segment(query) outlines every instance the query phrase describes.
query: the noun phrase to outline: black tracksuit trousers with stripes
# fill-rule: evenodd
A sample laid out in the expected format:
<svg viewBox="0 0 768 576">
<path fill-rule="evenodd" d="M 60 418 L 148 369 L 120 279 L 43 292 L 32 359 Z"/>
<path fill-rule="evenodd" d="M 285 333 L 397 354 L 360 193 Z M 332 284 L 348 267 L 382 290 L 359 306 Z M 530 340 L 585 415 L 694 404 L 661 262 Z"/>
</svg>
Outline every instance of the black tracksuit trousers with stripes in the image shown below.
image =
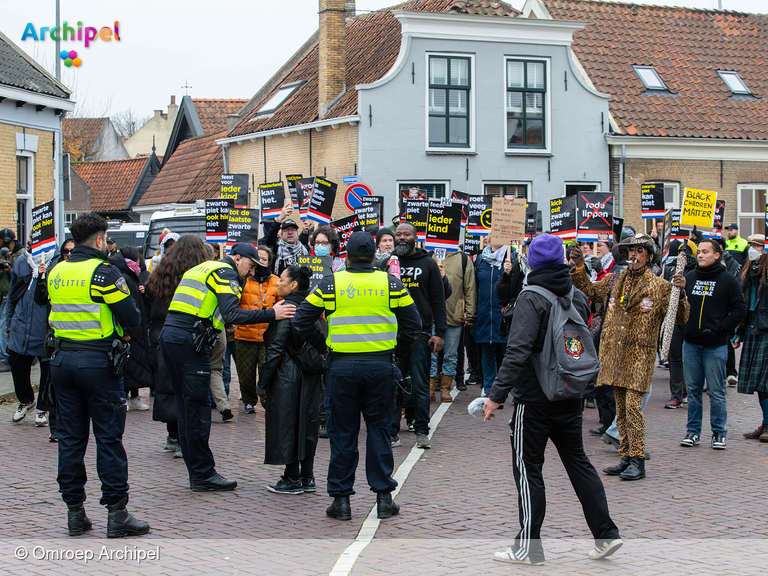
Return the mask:
<svg viewBox="0 0 768 576">
<path fill-rule="evenodd" d="M 581 399 L 545 404 L 515 404 L 510 427 L 514 476 L 518 492 L 519 517 L 521 528 L 512 547 L 518 560 L 529 556 L 532 561 L 544 561 L 544 552 L 540 536 L 546 508 L 545 487 L 542 474 L 546 444 L 550 438 L 557 450 L 576 494 L 581 504 L 586 521 L 595 540 L 611 540 L 619 537 L 618 529 L 610 517 L 604 487 L 600 478 L 584 452 L 582 437 L 582 420 Z"/>
</svg>

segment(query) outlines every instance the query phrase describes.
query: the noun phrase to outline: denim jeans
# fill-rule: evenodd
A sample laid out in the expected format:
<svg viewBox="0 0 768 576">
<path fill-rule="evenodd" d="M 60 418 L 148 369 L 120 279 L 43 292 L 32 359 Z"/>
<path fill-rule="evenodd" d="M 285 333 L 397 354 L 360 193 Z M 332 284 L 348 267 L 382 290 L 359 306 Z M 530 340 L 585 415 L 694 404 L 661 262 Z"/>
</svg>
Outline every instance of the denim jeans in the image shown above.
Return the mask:
<svg viewBox="0 0 768 576">
<path fill-rule="evenodd" d="M 448 326 L 445 333 L 444 344 L 444 355 L 442 367 L 442 374 L 446 375 L 455 376 L 456 374 L 458 348 L 462 327 L 458 326 Z M 438 354 L 431 354 L 431 361 L 430 377 L 437 377 Z"/>
<path fill-rule="evenodd" d="M 683 360 L 685 380 L 688 390 L 688 412 L 687 433 L 701 435 L 703 409 L 702 395 L 705 379 L 709 390 L 710 406 L 710 421 L 712 432 L 726 434 L 725 426 L 727 422 L 727 414 L 725 392 L 725 385 L 727 354 L 727 345 L 709 348 L 685 342 L 683 342 Z"/>
<path fill-rule="evenodd" d="M 2 299 L 2 304 L 0 304 L 0 360 L 8 362 L 8 353 L 7 348 L 8 344 L 6 311 L 8 298 L 7 296 Z"/>
<path fill-rule="evenodd" d="M 429 366 L 431 352 L 428 343 L 430 335 L 422 332 L 408 358 L 400 368 L 403 374 L 410 373 L 413 384 L 414 416 L 414 433 L 419 434 L 429 434 L 430 405 L 429 392 Z M 393 406 L 391 417 L 391 436 L 396 436 L 400 429 L 401 411 L 397 406 Z"/>
<path fill-rule="evenodd" d="M 606 434 L 616 439 L 620 437 L 617 425 L 617 419 L 616 416 L 610 426 L 606 431 Z M 644 410 L 650 398 L 652 390 L 652 386 L 651 386 L 648 393 L 644 395 L 642 403 L 642 409 Z"/>
<path fill-rule="evenodd" d="M 481 360 L 483 376 L 483 389 L 484 393 L 488 394 L 496 378 L 497 373 L 506 349 L 506 344 L 500 343 L 481 343 L 482 356 Z"/>
</svg>

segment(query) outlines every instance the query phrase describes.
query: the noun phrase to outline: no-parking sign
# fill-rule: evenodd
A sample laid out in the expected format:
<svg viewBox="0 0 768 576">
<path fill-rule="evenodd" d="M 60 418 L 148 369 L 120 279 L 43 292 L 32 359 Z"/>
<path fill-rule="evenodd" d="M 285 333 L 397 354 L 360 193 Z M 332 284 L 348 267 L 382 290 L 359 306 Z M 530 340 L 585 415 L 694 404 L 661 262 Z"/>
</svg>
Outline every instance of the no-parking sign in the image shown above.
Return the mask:
<svg viewBox="0 0 768 576">
<path fill-rule="evenodd" d="M 354 212 L 356 208 L 363 206 L 362 196 L 373 196 L 374 194 L 370 187 L 362 183 L 357 182 L 349 185 L 344 192 L 344 201 L 346 206 L 350 211 Z"/>
</svg>

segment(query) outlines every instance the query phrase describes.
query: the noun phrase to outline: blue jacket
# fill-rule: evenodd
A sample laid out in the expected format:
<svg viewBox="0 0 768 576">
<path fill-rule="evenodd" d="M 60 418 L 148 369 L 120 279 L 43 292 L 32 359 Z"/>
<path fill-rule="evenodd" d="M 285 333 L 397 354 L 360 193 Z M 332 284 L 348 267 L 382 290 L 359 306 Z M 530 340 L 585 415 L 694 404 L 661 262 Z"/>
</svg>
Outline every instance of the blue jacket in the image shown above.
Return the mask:
<svg viewBox="0 0 768 576">
<path fill-rule="evenodd" d="M 477 294 L 477 318 L 475 326 L 475 342 L 479 344 L 506 343 L 506 337 L 500 336 L 501 312 L 502 306 L 494 288 L 498 280 L 503 274 L 503 268 L 493 267 L 479 254 L 475 263 L 478 287 Z M 517 253 L 513 252 L 513 258 Z"/>
<path fill-rule="evenodd" d="M 10 301 L 10 296 L 14 291 L 14 283 L 23 282 L 28 286 L 33 272 L 23 255 L 16 260 L 12 270 L 7 309 L 7 321 L 10 328 L 9 349 L 19 354 L 31 356 L 42 356 L 47 327 L 47 307 L 35 304 L 34 297 L 38 279 L 34 279 L 28 290 L 24 290 L 22 297 L 14 304 Z"/>
</svg>

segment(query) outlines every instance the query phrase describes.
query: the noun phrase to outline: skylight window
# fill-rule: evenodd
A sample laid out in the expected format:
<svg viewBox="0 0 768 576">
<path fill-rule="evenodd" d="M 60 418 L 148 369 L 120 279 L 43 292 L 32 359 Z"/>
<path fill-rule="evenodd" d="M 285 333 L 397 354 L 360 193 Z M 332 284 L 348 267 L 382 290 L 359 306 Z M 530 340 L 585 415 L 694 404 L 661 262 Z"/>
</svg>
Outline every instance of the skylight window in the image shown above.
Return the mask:
<svg viewBox="0 0 768 576">
<path fill-rule="evenodd" d="M 718 69 L 717 73 L 733 94 L 744 94 L 748 95 L 752 92 L 747 88 L 745 84 L 737 73 L 732 71 L 719 71 Z"/>
<path fill-rule="evenodd" d="M 635 70 L 647 89 L 652 90 L 666 90 L 667 88 L 656 71 L 653 66 L 634 66 Z"/>
<path fill-rule="evenodd" d="M 257 113 L 260 114 L 269 112 L 273 112 L 279 108 L 299 87 L 301 83 L 296 83 L 281 87 L 278 91 L 274 93 L 272 97 L 259 109 Z"/>
</svg>

